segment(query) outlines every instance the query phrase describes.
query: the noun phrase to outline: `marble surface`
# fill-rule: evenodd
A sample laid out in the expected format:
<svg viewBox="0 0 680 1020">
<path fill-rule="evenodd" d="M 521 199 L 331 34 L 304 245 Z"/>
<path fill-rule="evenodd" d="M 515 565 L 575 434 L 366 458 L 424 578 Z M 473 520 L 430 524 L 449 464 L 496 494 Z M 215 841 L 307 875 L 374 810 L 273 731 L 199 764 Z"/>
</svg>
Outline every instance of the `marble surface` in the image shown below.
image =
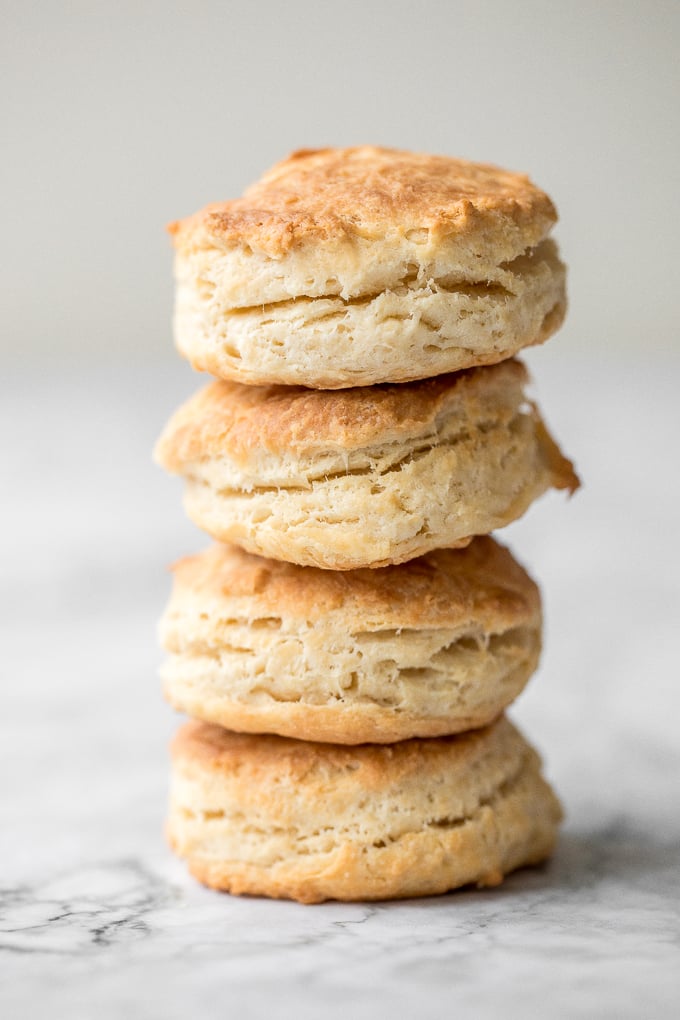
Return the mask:
<svg viewBox="0 0 680 1020">
<path fill-rule="evenodd" d="M 218 895 L 198 887 L 166 850 L 162 836 L 169 735 L 178 723 L 158 694 L 155 624 L 167 594 L 166 562 L 205 543 L 182 516 L 179 485 L 150 465 L 148 450 L 165 416 L 197 382 L 169 353 L 163 363 L 26 363 L 2 374 L 0 420 L 3 435 L 2 564 L 3 682 L 0 694 L 1 801 L 0 1014 L 10 1019 L 53 1014 L 73 1018 L 275 1016 L 303 1018 L 461 1015 L 476 1017 L 676 1017 L 680 1011 L 680 786 L 678 628 L 680 561 L 677 526 L 680 357 L 629 355 L 612 364 L 574 356 L 558 341 L 530 355 L 537 395 L 556 434 L 577 463 L 586 486 L 571 502 L 550 494 L 504 536 L 543 585 L 547 620 L 546 650 L 539 672 L 511 714 L 542 753 L 568 813 L 559 848 L 550 866 L 514 874 L 501 888 L 396 904 L 303 906 Z"/>
</svg>

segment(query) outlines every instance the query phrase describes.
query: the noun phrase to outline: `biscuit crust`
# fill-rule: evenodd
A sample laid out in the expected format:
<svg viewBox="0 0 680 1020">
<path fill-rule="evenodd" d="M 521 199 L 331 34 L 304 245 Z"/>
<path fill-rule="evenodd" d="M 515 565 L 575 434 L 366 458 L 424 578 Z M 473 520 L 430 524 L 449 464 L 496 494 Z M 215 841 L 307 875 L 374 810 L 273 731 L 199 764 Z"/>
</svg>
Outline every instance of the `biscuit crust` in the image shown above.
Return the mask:
<svg viewBox="0 0 680 1020">
<path fill-rule="evenodd" d="M 185 506 L 191 519 L 219 541 L 231 542 L 261 556 L 336 570 L 401 563 L 434 549 L 465 545 L 474 534 L 487 534 L 522 515 L 534 499 L 551 487 L 573 490 L 579 486 L 572 466 L 552 441 L 536 409 L 526 401 L 523 390 L 528 375 L 521 363 L 512 360 L 493 366 L 407 385 L 370 387 L 323 393 L 300 388 L 248 387 L 220 380 L 203 389 L 173 416 L 156 446 L 156 459 L 167 470 L 187 479 Z"/>
<path fill-rule="evenodd" d="M 492 726 L 456 737 L 408 741 L 386 746 L 366 745 L 350 748 L 288 740 L 282 737 L 235 734 L 210 724 L 190 722 L 181 729 L 174 743 L 168 836 L 175 851 L 188 862 L 191 872 L 205 884 L 234 893 L 295 899 L 308 904 L 330 899 L 374 900 L 438 894 L 466 884 L 497 885 L 511 869 L 545 860 L 553 848 L 561 813 L 557 799 L 541 775 L 538 755 L 504 717 Z"/>
<path fill-rule="evenodd" d="M 178 348 L 196 368 L 229 379 L 254 384 L 284 383 L 330 389 L 387 382 L 402 382 L 503 360 L 526 346 L 542 342 L 559 328 L 566 310 L 565 269 L 548 234 L 557 217 L 552 201 L 525 176 L 459 159 L 365 146 L 298 152 L 269 171 L 239 199 L 215 204 L 170 227 L 176 249 L 177 297 L 174 328 Z"/>
<path fill-rule="evenodd" d="M 192 716 L 237 731 L 278 734 L 299 739 L 344 744 L 393 741 L 455 733 L 488 724 L 517 696 L 536 667 L 541 644 L 541 609 L 538 588 L 505 548 L 486 536 L 457 551 L 441 550 L 397 567 L 337 573 L 259 558 L 232 546 L 216 545 L 175 565 L 172 597 L 161 622 L 161 641 L 169 656 L 162 670 L 165 695 L 174 707 Z"/>
<path fill-rule="evenodd" d="M 447 157 L 373 146 L 298 150 L 269 170 L 238 199 L 212 204 L 197 214 L 169 225 L 177 247 L 199 243 L 207 237 L 223 245 L 248 245 L 273 257 L 282 257 L 294 249 L 336 237 L 382 237 L 387 233 L 429 229 L 437 238 L 475 236 L 498 219 L 519 233 L 519 253 L 545 236 L 558 217 L 550 199 L 525 176 L 493 166 Z M 422 243 L 420 236 L 411 240 Z"/>
</svg>

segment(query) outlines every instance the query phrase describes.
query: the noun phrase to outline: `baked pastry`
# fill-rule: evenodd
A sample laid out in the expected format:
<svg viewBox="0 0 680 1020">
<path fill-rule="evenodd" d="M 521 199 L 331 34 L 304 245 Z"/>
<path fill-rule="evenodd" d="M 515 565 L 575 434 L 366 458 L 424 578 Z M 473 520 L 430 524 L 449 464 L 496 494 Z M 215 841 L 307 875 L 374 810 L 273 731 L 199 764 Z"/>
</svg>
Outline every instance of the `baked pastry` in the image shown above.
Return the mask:
<svg viewBox="0 0 680 1020">
<path fill-rule="evenodd" d="M 550 486 L 573 490 L 579 484 L 572 468 L 549 436 L 537 411 L 524 400 L 525 368 L 512 359 L 493 366 L 404 385 L 388 385 L 329 392 L 287 387 L 251 387 L 219 380 L 198 393 L 172 417 L 157 445 L 156 458 L 168 471 L 183 475 L 187 483 L 185 505 L 191 519 L 216 539 L 236 543 L 251 552 L 296 563 L 338 570 L 403 562 L 437 548 L 465 545 L 474 534 L 485 534 L 516 519 Z"/>
<path fill-rule="evenodd" d="M 526 346 L 544 341 L 558 329 L 566 312 L 565 269 L 548 235 L 557 217 L 550 199 L 523 175 L 458 159 L 366 146 L 354 148 L 299 151 L 270 170 L 239 199 L 215 204 L 170 227 L 176 250 L 175 342 L 196 369 L 249 384 L 298 384 L 327 389 L 413 380 L 507 359 Z"/>
<path fill-rule="evenodd" d="M 552 850 L 561 813 L 557 799 L 541 775 L 538 755 L 504 717 L 490 727 L 459 736 L 352 747 L 302 742 L 279 737 L 235 734 L 208 723 L 188 722 L 174 741 L 168 835 L 175 851 L 186 859 L 193 875 L 209 886 L 235 893 L 295 899 L 309 904 L 327 899 L 372 900 L 439 894 L 465 884 L 497 885 L 510 870 L 544 860 Z"/>
<path fill-rule="evenodd" d="M 537 666 L 541 641 L 541 609 L 538 588 L 507 551 L 490 537 L 477 538 L 465 549 L 436 551 L 406 564 L 375 570 L 336 572 L 262 559 L 232 546 L 215 545 L 200 554 L 176 563 L 172 597 L 161 622 L 161 642 L 170 655 L 162 670 L 165 696 L 179 711 L 236 731 L 279 734 L 299 739 L 346 744 L 392 741 L 449 734 L 487 725 L 518 695 Z"/>
</svg>

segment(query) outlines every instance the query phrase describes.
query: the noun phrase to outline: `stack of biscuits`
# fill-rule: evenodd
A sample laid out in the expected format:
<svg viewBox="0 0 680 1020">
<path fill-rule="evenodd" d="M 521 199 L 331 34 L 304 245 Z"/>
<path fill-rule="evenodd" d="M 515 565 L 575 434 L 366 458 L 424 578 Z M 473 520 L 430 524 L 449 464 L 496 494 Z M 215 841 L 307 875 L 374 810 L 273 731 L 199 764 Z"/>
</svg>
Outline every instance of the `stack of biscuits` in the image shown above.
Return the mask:
<svg viewBox="0 0 680 1020">
<path fill-rule="evenodd" d="M 518 518 L 549 487 L 574 491 L 579 482 L 525 392 L 527 373 L 514 354 L 551 336 L 565 313 L 565 270 L 549 233 L 557 218 L 553 204 L 527 177 L 467 161 L 367 147 L 299 151 L 267 173 L 239 199 L 216 204 L 171 227 L 176 249 L 176 340 L 193 366 L 217 377 L 174 415 L 157 443 L 159 464 L 186 479 L 186 511 L 216 544 L 174 566 L 174 589 L 162 622 L 164 691 L 171 704 L 192 717 L 173 742 L 169 837 L 198 880 L 221 890 L 317 902 L 327 899 L 365 900 L 436 894 L 470 883 L 496 885 L 511 869 L 544 860 L 553 847 L 561 813 L 557 799 L 541 774 L 539 757 L 503 714 L 537 667 L 541 644 L 541 605 L 537 586 L 491 532 Z"/>
</svg>

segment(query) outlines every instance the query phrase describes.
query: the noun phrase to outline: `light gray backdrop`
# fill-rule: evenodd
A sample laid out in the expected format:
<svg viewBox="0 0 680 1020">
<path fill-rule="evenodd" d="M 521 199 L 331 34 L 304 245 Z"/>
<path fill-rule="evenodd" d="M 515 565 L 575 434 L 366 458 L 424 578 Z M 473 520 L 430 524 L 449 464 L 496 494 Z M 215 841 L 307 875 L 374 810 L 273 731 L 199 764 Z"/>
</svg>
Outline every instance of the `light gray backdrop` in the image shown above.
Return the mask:
<svg viewBox="0 0 680 1020">
<path fill-rule="evenodd" d="M 528 172 L 555 198 L 563 218 L 558 233 L 571 268 L 572 309 L 564 339 L 576 348 L 635 346 L 645 350 L 676 344 L 677 241 L 680 158 L 678 135 L 680 3 L 668 2 L 596 2 L 407 0 L 243 2 L 121 2 L 3 3 L 2 101 L 5 106 L 0 184 L 4 262 L 3 343 L 8 351 L 69 349 L 91 355 L 108 349 L 137 357 L 162 350 L 169 343 L 170 251 L 163 225 L 211 201 L 235 196 L 265 168 L 295 147 L 373 142 L 481 159 Z"/>
</svg>

